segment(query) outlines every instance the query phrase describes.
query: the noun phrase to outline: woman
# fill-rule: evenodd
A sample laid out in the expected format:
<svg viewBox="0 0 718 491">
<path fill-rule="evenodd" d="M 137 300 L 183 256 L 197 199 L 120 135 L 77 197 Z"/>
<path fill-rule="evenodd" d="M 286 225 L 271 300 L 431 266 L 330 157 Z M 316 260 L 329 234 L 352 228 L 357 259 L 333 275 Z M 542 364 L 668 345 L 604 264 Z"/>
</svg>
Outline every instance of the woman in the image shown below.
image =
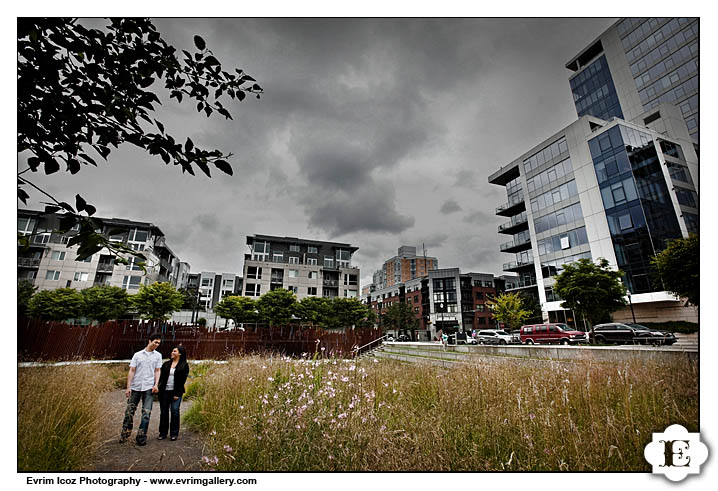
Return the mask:
<svg viewBox="0 0 718 491">
<path fill-rule="evenodd" d="M 174 348 L 170 356 L 170 360 L 166 361 L 162 366 L 158 385 L 160 406 L 161 410 L 159 428 L 159 440 L 163 440 L 167 438 L 168 430 L 169 426 L 170 441 L 176 441 L 179 433 L 180 413 L 180 406 L 185 389 L 185 384 L 189 371 L 189 366 L 186 360 L 186 349 L 181 345 Z"/>
</svg>

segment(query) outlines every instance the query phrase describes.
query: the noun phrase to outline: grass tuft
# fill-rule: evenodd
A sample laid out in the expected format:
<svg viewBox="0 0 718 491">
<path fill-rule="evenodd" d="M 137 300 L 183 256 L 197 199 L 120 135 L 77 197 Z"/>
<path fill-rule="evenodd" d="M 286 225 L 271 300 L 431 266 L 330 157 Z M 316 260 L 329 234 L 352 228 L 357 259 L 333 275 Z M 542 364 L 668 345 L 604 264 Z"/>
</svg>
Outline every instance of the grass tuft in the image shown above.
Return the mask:
<svg viewBox="0 0 718 491">
<path fill-rule="evenodd" d="M 96 447 L 99 426 L 102 416 L 97 403 L 100 392 L 112 388 L 113 378 L 109 369 L 90 366 L 22 368 L 18 370 L 18 471 L 76 471 L 85 469 Z"/>
</svg>

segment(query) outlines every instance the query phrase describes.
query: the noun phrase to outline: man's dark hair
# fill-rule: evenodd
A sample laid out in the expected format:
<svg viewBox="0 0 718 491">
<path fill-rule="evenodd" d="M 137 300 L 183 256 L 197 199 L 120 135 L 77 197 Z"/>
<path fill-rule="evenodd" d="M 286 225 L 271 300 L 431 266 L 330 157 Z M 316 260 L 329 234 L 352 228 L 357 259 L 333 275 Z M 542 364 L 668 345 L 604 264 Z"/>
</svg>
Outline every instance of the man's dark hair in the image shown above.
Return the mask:
<svg viewBox="0 0 718 491">
<path fill-rule="evenodd" d="M 151 342 L 157 339 L 161 340 L 162 338 L 161 334 L 158 332 L 154 332 L 149 335 L 149 341 Z"/>
</svg>

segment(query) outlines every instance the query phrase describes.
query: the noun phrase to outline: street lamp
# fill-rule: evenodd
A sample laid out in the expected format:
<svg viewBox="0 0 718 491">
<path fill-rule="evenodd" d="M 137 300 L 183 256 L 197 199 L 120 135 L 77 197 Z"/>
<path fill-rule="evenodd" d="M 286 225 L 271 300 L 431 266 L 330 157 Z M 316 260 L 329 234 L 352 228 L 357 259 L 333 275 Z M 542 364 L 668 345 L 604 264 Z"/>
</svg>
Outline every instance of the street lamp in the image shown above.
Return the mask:
<svg viewBox="0 0 718 491">
<path fill-rule="evenodd" d="M 631 310 L 633 321 L 634 324 L 636 324 L 635 312 L 634 311 L 631 298 L 631 294 L 630 290 L 627 290 L 627 296 L 629 301 L 629 305 Z"/>
</svg>

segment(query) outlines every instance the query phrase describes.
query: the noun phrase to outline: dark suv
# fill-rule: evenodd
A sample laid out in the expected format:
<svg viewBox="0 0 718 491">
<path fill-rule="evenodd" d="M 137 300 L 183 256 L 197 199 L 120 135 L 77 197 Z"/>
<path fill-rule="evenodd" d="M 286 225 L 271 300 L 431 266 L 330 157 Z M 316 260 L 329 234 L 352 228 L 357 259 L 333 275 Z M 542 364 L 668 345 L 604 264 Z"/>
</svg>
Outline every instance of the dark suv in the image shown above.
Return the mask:
<svg viewBox="0 0 718 491">
<path fill-rule="evenodd" d="M 609 323 L 594 325 L 593 332 L 589 335 L 591 340 L 597 344 L 615 343 L 616 344 L 640 344 L 671 345 L 675 343 L 676 339 L 673 333 L 655 330 L 639 324 Z"/>
</svg>

